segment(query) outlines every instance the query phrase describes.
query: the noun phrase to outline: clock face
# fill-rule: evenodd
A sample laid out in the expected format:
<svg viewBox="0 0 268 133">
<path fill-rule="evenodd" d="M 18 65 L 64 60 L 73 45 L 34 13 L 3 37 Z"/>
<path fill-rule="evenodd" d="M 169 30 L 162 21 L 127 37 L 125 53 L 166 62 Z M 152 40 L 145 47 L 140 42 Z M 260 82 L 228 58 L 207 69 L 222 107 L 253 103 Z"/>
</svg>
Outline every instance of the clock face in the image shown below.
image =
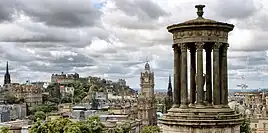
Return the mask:
<svg viewBox="0 0 268 133">
<path fill-rule="evenodd" d="M 150 80 L 148 78 L 144 78 L 144 81 L 147 82 Z"/>
</svg>

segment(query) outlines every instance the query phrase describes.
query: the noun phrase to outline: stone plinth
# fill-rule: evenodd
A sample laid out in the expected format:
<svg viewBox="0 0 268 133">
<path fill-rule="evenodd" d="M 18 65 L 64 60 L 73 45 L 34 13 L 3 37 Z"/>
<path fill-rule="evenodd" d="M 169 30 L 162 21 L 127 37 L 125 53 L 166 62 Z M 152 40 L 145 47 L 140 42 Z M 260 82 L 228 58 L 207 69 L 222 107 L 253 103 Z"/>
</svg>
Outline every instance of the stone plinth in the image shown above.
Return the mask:
<svg viewBox="0 0 268 133">
<path fill-rule="evenodd" d="M 165 130 L 162 131 L 165 133 L 240 133 L 240 126 L 228 127 L 219 128 L 215 127 L 214 129 L 214 127 L 210 128 L 204 127 L 206 128 L 195 128 L 187 126 L 180 126 L 174 127 L 166 126 L 161 127 Z"/>
<path fill-rule="evenodd" d="M 203 109 L 191 108 L 184 109 L 178 108 L 171 108 L 168 112 L 168 113 L 164 115 L 164 117 L 160 120 L 159 125 L 164 133 L 240 133 L 240 125 L 242 121 L 243 120 L 239 114 L 235 114 L 235 112 L 229 108 L 201 108 Z"/>
</svg>

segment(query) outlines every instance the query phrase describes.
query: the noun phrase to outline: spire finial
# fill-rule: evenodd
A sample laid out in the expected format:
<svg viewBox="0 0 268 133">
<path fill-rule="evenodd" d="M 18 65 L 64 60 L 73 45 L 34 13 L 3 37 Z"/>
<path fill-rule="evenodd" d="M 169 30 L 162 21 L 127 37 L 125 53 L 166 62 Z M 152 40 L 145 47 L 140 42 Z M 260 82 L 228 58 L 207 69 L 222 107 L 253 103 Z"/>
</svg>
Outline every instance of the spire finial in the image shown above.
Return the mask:
<svg viewBox="0 0 268 133">
<path fill-rule="evenodd" d="M 203 11 L 203 7 L 204 9 L 205 5 L 196 5 L 195 8 L 197 8 L 197 13 L 198 17 L 201 17 L 202 18 L 204 12 Z"/>
<path fill-rule="evenodd" d="M 6 69 L 6 73 L 9 73 L 8 62 L 7 60 Z"/>
</svg>

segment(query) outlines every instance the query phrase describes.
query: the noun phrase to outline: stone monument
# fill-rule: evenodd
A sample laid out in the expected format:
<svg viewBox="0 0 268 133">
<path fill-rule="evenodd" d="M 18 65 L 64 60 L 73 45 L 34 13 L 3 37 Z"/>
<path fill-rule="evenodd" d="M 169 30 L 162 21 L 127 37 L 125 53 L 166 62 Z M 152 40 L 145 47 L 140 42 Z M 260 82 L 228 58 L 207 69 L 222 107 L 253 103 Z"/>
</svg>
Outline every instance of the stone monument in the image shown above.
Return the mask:
<svg viewBox="0 0 268 133">
<path fill-rule="evenodd" d="M 240 125 L 243 120 L 240 115 L 235 113 L 228 105 L 228 85 L 227 62 L 228 33 L 233 30 L 234 25 L 203 18 L 203 9 L 206 5 L 196 5 L 198 18 L 187 21 L 183 23 L 175 24 L 167 27 L 168 31 L 173 34 L 174 65 L 174 103 L 172 107 L 164 117 L 160 119 L 159 124 L 162 129 L 163 133 L 240 133 Z M 187 72 L 189 67 L 190 71 L 190 89 L 189 87 L 190 94 L 188 95 L 188 79 Z M 190 67 L 187 66 L 187 51 L 190 51 Z M 205 76 L 203 76 L 203 63 L 205 63 Z M 204 93 L 204 81 L 206 85 L 206 93 Z M 203 52 L 205 52 L 205 61 L 203 61 Z M 211 60 L 213 55 L 213 62 Z"/>
</svg>

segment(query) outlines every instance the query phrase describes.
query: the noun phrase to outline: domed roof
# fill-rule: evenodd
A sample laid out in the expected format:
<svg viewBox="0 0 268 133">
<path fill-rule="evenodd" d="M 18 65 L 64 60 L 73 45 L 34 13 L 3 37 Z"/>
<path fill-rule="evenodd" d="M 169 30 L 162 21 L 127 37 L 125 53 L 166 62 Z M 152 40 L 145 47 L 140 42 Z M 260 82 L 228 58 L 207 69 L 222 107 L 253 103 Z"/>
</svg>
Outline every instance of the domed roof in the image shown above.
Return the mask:
<svg viewBox="0 0 268 133">
<path fill-rule="evenodd" d="M 167 27 L 168 31 L 171 32 L 174 30 L 185 29 L 200 28 L 205 27 L 222 28 L 223 28 L 230 31 L 233 30 L 234 26 L 234 25 L 226 23 L 220 22 L 217 21 L 204 18 L 203 17 L 203 8 L 206 6 L 204 5 L 197 5 L 194 7 L 198 9 L 197 13 L 198 17 L 198 18 L 191 20 L 189 20 L 185 22 L 177 24 L 173 24 L 173 25 Z"/>
<path fill-rule="evenodd" d="M 146 62 L 145 66 L 145 70 L 150 70 L 150 66 L 148 62 Z"/>
</svg>

